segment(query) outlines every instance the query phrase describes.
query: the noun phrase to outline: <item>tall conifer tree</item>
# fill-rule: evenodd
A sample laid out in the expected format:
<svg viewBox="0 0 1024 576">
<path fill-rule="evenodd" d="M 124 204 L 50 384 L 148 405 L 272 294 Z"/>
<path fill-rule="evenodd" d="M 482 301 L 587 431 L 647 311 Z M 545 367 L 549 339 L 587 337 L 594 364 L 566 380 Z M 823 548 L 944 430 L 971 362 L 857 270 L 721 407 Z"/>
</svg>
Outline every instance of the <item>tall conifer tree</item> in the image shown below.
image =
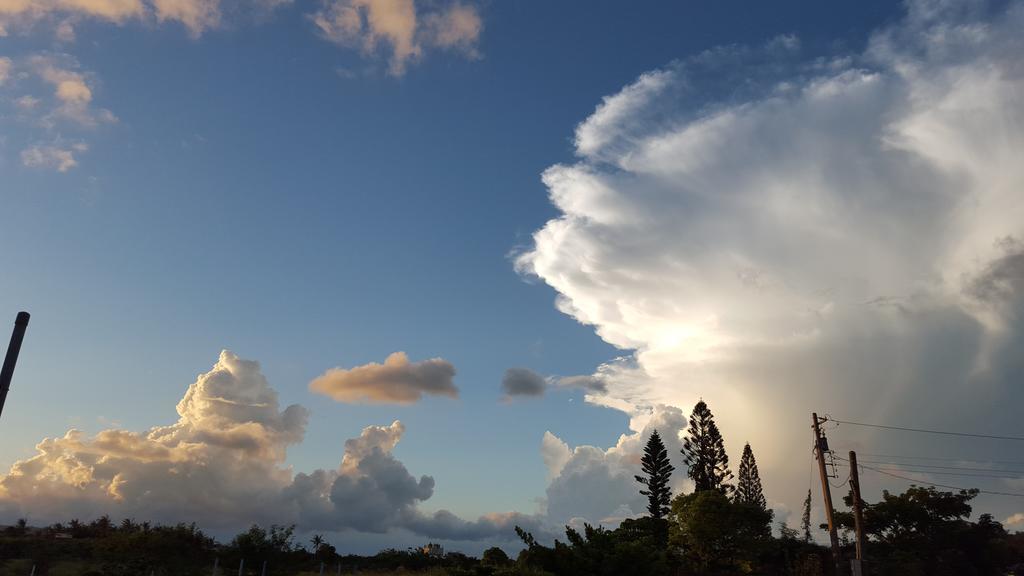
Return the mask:
<svg viewBox="0 0 1024 576">
<path fill-rule="evenodd" d="M 763 510 L 767 508 L 762 486 L 755 458 L 748 442 L 744 448 L 738 471 L 738 478 L 733 500 L 738 503 L 754 504 Z"/>
<path fill-rule="evenodd" d="M 640 490 L 640 494 L 648 497 L 648 511 L 651 517 L 657 519 L 664 518 L 670 510 L 671 492 L 668 485 L 671 475 L 674 469 L 669 460 L 667 450 L 657 431 L 654 429 L 646 445 L 641 462 L 643 472 L 646 476 L 635 476 L 635 480 L 647 488 Z"/>
<path fill-rule="evenodd" d="M 733 486 L 727 482 L 734 477 L 728 466 L 728 457 L 724 448 L 724 442 L 711 412 L 702 399 L 695 406 L 691 415 L 684 445 L 681 451 L 684 456 L 684 461 L 688 468 L 688 475 L 695 483 L 695 491 L 719 490 L 728 495 L 733 491 Z"/>
<path fill-rule="evenodd" d="M 811 491 L 809 488 L 804 504 L 801 526 L 803 530 L 805 542 L 811 542 L 812 536 L 810 527 L 811 519 L 811 506 L 812 500 L 811 495 Z"/>
</svg>

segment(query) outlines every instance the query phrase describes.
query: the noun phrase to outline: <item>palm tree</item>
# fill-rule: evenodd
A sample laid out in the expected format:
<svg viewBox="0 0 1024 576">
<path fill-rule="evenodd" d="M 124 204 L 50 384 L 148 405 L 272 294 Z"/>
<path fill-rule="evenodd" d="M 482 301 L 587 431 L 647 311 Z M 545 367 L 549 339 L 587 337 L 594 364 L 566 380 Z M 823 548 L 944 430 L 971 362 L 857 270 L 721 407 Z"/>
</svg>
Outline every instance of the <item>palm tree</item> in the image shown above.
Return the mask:
<svg viewBox="0 0 1024 576">
<path fill-rule="evenodd" d="M 311 539 L 311 543 L 313 546 L 313 553 L 316 554 L 319 550 L 321 546 L 325 543 L 323 536 L 319 534 L 315 534 Z"/>
</svg>

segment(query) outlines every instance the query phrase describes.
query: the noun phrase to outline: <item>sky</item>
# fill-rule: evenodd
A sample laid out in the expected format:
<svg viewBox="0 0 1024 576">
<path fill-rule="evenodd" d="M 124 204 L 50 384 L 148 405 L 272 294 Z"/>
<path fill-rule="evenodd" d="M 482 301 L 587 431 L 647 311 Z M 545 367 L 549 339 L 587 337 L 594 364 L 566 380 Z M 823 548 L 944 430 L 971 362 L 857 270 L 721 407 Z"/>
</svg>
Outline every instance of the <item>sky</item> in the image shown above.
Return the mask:
<svg viewBox="0 0 1024 576">
<path fill-rule="evenodd" d="M 256 522 L 297 523 L 300 533 L 319 532 L 342 551 L 364 552 L 436 541 L 473 553 L 495 544 L 514 549 L 516 523 L 548 539 L 567 524 L 614 524 L 645 509 L 633 478 L 646 436 L 657 427 L 676 457 L 675 490 L 687 491 L 678 435 L 698 398 L 710 403 L 736 465 L 744 443 L 751 442 L 776 520 L 795 524 L 812 477 L 810 412 L 850 421 L 1020 437 L 1024 294 L 1024 172 L 1017 157 L 1024 144 L 1023 3 L 938 0 L 821 5 L 793 2 L 642 3 L 383 0 L 0 0 L 0 316 L 27 309 L 33 316 L 0 425 L 0 523 L 24 516 L 36 524 L 101 515 L 196 522 L 224 538 Z M 930 475 L 916 458 L 984 471 L 1024 466 L 1018 442 L 905 433 L 830 423 L 825 429 L 837 453 L 874 454 L 875 467 L 925 481 L 1024 495 L 1024 480 Z M 1024 504 L 1018 496 L 982 494 L 975 508 L 1020 529 Z M 868 501 L 908 482 L 875 472 L 861 479 Z"/>
</svg>

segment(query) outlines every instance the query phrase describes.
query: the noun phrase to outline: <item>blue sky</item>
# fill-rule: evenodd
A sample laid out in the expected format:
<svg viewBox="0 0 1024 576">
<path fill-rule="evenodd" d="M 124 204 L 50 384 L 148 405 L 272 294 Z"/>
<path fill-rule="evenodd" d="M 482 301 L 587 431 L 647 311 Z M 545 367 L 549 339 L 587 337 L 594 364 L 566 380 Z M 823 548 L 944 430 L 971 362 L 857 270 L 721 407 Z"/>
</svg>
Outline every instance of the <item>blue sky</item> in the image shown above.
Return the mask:
<svg viewBox="0 0 1024 576">
<path fill-rule="evenodd" d="M 501 380 L 506 368 L 525 367 L 547 376 L 587 375 L 614 358 L 656 348 L 585 312 L 565 313 L 552 305 L 557 294 L 581 304 L 588 296 L 542 271 L 533 277 L 515 269 L 514 256 L 535 249 L 533 234 L 567 209 L 552 204 L 540 175 L 553 165 L 587 162 L 577 129 L 603 101 L 651 70 L 674 70 L 709 50 L 744 47 L 759 51 L 780 38 L 798 42 L 797 63 L 770 81 L 809 82 L 816 59 L 862 58 L 881 28 L 914 29 L 905 6 L 885 1 L 836 6 L 801 3 L 554 3 L 492 2 L 457 4 L 477 16 L 482 27 L 455 46 L 423 38 L 422 53 L 396 72 L 392 45 L 380 38 L 374 50 L 325 38 L 310 15 L 332 4 L 297 1 L 263 12 L 224 2 L 218 22 L 190 32 L 172 17 L 160 22 L 157 2 L 141 17 L 108 18 L 47 8 L 37 17 L 10 16 L 0 48 L 14 70 L 0 88 L 0 263 L 5 271 L 0 300 L 10 317 L 23 308 L 34 316 L 5 413 L 1 466 L 33 456 L 35 443 L 74 427 L 91 434 L 110 427 L 139 432 L 178 420 L 173 408 L 197 374 L 209 371 L 223 348 L 257 362 L 284 406 L 298 403 L 312 411 L 302 441 L 289 446 L 286 464 L 298 471 L 338 467 L 345 441 L 369 426 L 401 421 L 407 430 L 394 453 L 414 476 L 433 475 L 437 485 L 424 510 L 448 509 L 467 519 L 498 510 L 534 514 L 550 480 L 539 448 L 545 430 L 572 445 L 613 446 L 638 415 L 635 393 L 587 403 L 580 389 L 552 390 L 543 397 L 502 402 Z M 440 356 L 455 365 L 459 398 L 430 397 L 405 406 L 338 403 L 308 390 L 308 383 L 328 369 L 380 362 L 398 350 L 416 362 Z M 46 120 L 43 108 L 61 105 L 40 66 L 78 73 L 92 94 L 86 105 L 94 127 L 69 117 Z M 678 117 L 692 118 L 747 97 L 743 71 L 731 73 L 725 61 L 709 68 L 730 80 L 693 89 Z M 30 148 L 71 150 L 74 167 L 24 155 Z M 421 26 L 454 5 L 419 0 L 413 5 Z M 16 97 L 38 97 L 36 112 L 18 112 Z M 64 24 L 74 25 L 74 41 L 59 38 Z M 688 405 L 659 396 L 653 403 Z M 386 534 L 365 545 L 389 544 Z"/>
</svg>

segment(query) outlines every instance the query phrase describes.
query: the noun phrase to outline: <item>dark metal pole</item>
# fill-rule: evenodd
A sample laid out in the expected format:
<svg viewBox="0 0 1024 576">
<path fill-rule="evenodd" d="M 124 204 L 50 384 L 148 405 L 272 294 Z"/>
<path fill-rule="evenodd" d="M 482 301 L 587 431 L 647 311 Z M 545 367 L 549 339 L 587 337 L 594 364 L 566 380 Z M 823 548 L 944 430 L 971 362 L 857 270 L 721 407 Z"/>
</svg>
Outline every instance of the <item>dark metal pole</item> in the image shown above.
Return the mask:
<svg viewBox="0 0 1024 576">
<path fill-rule="evenodd" d="M 0 414 L 2 412 L 10 386 L 24 336 L 30 317 L 30 313 L 22 311 L 17 314 L 14 328 L 0 374 Z"/>
</svg>

